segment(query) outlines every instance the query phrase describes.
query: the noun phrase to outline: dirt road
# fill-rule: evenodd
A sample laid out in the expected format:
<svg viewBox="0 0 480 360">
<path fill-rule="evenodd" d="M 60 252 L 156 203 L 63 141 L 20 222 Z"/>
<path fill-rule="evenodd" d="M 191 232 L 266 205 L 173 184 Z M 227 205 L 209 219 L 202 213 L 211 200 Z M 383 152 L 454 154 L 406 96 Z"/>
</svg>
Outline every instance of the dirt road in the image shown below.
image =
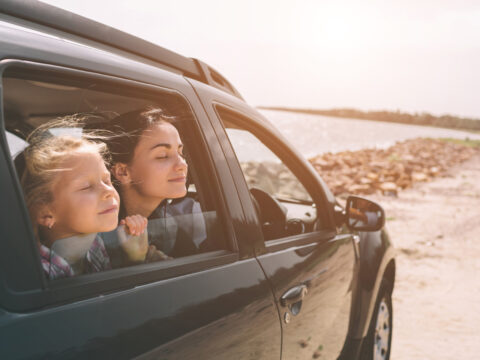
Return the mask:
<svg viewBox="0 0 480 360">
<path fill-rule="evenodd" d="M 394 324 L 392 360 L 439 359 L 480 359 L 480 154 L 463 163 L 450 169 L 448 177 L 436 178 L 432 182 L 417 184 L 413 188 L 400 192 L 398 198 L 379 196 L 368 196 L 383 205 L 387 214 L 387 226 L 397 250 L 397 274 L 393 298 L 394 308 Z"/>
</svg>

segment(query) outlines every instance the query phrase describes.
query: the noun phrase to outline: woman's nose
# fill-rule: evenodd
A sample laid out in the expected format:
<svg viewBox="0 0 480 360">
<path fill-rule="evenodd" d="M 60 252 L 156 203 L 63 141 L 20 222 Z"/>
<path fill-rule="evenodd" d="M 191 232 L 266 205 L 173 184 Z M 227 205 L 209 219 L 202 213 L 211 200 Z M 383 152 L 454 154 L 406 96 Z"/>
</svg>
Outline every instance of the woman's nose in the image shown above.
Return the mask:
<svg viewBox="0 0 480 360">
<path fill-rule="evenodd" d="M 176 162 L 177 169 L 187 169 L 188 167 L 188 165 L 184 156 L 180 155 L 178 155 L 177 158 L 177 164 Z"/>
</svg>

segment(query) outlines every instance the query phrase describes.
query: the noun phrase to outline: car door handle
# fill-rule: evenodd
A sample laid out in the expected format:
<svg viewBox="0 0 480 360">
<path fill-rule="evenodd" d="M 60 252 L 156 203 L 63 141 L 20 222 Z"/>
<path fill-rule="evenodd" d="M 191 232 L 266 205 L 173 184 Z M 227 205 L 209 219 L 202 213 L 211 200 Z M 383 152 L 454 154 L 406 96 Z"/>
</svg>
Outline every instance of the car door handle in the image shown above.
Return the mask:
<svg viewBox="0 0 480 360">
<path fill-rule="evenodd" d="M 303 284 L 291 288 L 284 293 L 280 298 L 280 302 L 282 306 L 289 306 L 293 304 L 297 303 L 303 300 L 308 291 L 307 286 Z"/>
</svg>

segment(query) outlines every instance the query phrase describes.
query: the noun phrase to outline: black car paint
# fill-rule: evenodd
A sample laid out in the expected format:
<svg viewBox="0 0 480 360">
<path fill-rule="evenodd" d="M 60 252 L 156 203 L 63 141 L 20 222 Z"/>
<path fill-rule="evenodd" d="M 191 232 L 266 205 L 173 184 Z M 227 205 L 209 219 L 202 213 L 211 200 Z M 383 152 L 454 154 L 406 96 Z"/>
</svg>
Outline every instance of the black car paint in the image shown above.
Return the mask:
<svg viewBox="0 0 480 360">
<path fill-rule="evenodd" d="M 199 124 L 210 158 L 206 159 L 215 170 L 215 178 L 223 197 L 230 230 L 229 235 L 238 247 L 238 252 L 223 254 L 223 261 L 210 264 L 190 274 L 179 274 L 172 278 L 159 279 L 154 271 L 143 282 L 126 286 L 118 282 L 99 295 L 96 286 L 88 293 L 80 290 L 88 285 L 88 279 L 67 297 L 59 296 L 60 291 L 46 283 L 36 260 L 38 254 L 34 246 L 27 241 L 32 237 L 25 210 L 2 130 L 2 151 L 0 158 L 0 182 L 2 194 L 0 225 L 5 241 L 1 241 L 0 332 L 0 354 L 2 358 L 50 358 L 101 357 L 130 358 L 136 356 L 171 358 L 280 358 L 282 350 L 286 357 L 289 350 L 282 349 L 282 332 L 286 344 L 294 328 L 302 324 L 296 321 L 309 311 L 308 301 L 329 275 L 324 251 L 318 251 L 323 246 L 331 246 L 330 257 L 342 253 L 339 259 L 346 259 L 343 276 L 352 301 L 349 328 L 343 352 L 346 359 L 355 357 L 367 332 L 377 293 L 382 279 L 387 276 L 393 288 L 394 274 L 393 251 L 386 232 L 361 232 L 358 245 L 353 236 L 335 230 L 333 209 L 336 201 L 321 179 L 306 161 L 293 150 L 289 149 L 291 157 L 296 160 L 311 187 L 315 188 L 325 211 L 325 221 L 331 225 L 333 233 L 324 233 L 318 242 L 303 241 L 301 236 L 290 239 L 292 246 L 264 243 L 252 203 L 233 151 L 225 135 L 214 106 L 220 104 L 242 113 L 269 132 L 272 142 L 284 143 L 284 139 L 267 124 L 262 124 L 262 116 L 239 99 L 199 82 L 163 71 L 139 56 L 114 49 L 107 45 L 7 16 L 2 19 L 19 27 L 0 26 L 2 67 L 7 66 L 6 59 L 19 59 L 46 64 L 84 71 L 84 76 L 104 76 L 179 90 L 187 99 Z M 308 285 L 309 290 L 299 315 L 286 324 L 279 298 L 288 288 L 299 283 Z M 134 270 L 126 269 L 125 276 L 135 277 Z M 256 332 L 253 341 L 250 334 L 253 328 Z M 104 276 L 103 285 L 112 280 Z M 212 340 L 216 346 L 212 348 L 207 346 Z M 317 313 L 318 321 L 322 320 L 322 313 Z M 344 286 L 332 290 L 344 291 Z M 70 39 L 63 42 L 57 37 Z M 293 259 L 288 267 L 287 258 Z"/>
<path fill-rule="evenodd" d="M 354 303 L 357 309 L 352 312 L 353 319 L 350 333 L 353 338 L 359 339 L 365 336 L 368 330 L 369 320 L 372 316 L 375 299 L 382 281 L 386 281 L 393 291 L 395 276 L 395 264 L 393 259 L 394 253 L 393 247 L 387 232 L 383 229 L 376 232 L 363 232 L 359 233 L 360 257 L 360 264 L 358 278 L 359 285 L 356 293 Z M 384 275 L 381 277 L 375 276 L 376 272 Z"/>
<path fill-rule="evenodd" d="M 361 340 L 366 334 L 370 321 L 376 296 L 381 280 L 377 274 L 384 274 L 387 264 L 387 260 L 391 262 L 393 257 L 393 251 L 387 234 L 384 230 L 376 232 L 359 232 L 361 239 L 358 251 L 360 262 L 355 267 L 357 276 L 352 279 L 351 289 L 353 290 L 352 310 L 350 316 L 350 324 L 345 346 L 349 351 L 345 350 L 346 358 L 355 358 L 361 346 Z M 244 185 L 243 175 L 237 161 L 230 160 L 236 157 L 227 138 L 220 129 L 221 122 L 215 108 L 219 105 L 230 108 L 252 120 L 255 127 L 261 127 L 273 139 L 279 139 L 279 144 L 287 143 L 265 119 L 254 121 L 263 118 L 260 114 L 231 96 L 225 95 L 218 91 L 210 89 L 205 84 L 190 80 L 197 93 L 203 100 L 207 112 L 212 122 L 218 126 L 217 135 L 221 141 L 224 152 L 231 164 L 230 169 L 237 185 L 237 190 L 241 197 L 243 207 L 249 221 L 247 226 L 252 227 L 251 222 L 256 223 L 256 230 L 246 231 L 251 234 L 249 238 L 261 239 L 260 225 L 256 218 L 255 211 L 248 191 Z M 334 227 L 334 207 L 337 202 L 323 181 L 308 163 L 290 147 L 286 150 L 290 152 L 297 162 L 297 166 L 302 166 L 309 177 L 313 180 L 313 186 L 317 186 L 313 193 L 323 195 L 319 201 L 326 203 L 324 209 L 329 210 L 326 219 Z M 267 248 L 257 241 L 256 246 L 256 253 L 261 263 L 261 255 L 268 252 Z M 281 290 L 275 290 L 279 288 L 285 290 L 286 286 L 275 286 L 275 282 L 271 280 L 277 301 Z M 266 270 L 267 276 L 274 276 L 277 270 Z M 282 268 L 282 261 L 278 261 L 275 267 Z M 361 278 L 357 274 L 362 274 Z"/>
<path fill-rule="evenodd" d="M 280 354 L 280 333 L 276 308 L 272 300 L 270 290 L 255 259 L 250 259 L 185 276 L 175 278 L 175 281 L 165 280 L 81 301 L 24 314 L 4 313 L 2 317 L 1 344 L 2 358 L 39 358 L 60 359 L 65 357 L 114 358 L 130 358 L 148 353 L 153 356 L 164 358 L 186 358 L 179 354 L 201 355 L 213 359 L 236 358 L 236 353 L 253 351 L 265 354 L 265 358 L 278 359 Z M 207 342 L 215 338 L 215 353 L 203 346 L 194 346 L 201 339 Z M 257 342 L 247 344 L 251 327 L 256 329 Z M 236 342 L 241 346 L 228 346 Z"/>
</svg>

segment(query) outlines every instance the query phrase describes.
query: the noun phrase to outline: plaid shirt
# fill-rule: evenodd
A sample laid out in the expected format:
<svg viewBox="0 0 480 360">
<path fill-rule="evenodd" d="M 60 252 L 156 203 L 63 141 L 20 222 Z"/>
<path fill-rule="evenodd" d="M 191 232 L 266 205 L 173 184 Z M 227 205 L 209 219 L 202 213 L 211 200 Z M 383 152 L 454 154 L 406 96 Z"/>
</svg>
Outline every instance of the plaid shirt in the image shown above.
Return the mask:
<svg viewBox="0 0 480 360">
<path fill-rule="evenodd" d="M 48 279 L 51 280 L 64 277 L 70 277 L 74 275 L 73 270 L 66 260 L 44 245 L 39 243 L 39 250 L 41 258 L 42 267 L 45 272 Z"/>
<path fill-rule="evenodd" d="M 157 249 L 170 256 L 175 257 L 181 257 L 198 253 L 201 245 L 207 238 L 205 218 L 201 208 L 200 203 L 188 197 L 186 197 L 173 203 L 165 201 L 155 209 L 148 220 L 148 230 L 149 244 L 155 245 Z"/>
<path fill-rule="evenodd" d="M 47 278 L 51 280 L 66 277 L 71 277 L 79 274 L 75 274 L 71 266 L 64 258 L 57 254 L 52 250 L 42 244 L 39 244 L 39 248 L 42 266 L 46 274 Z M 97 234 L 91 246 L 85 256 L 84 263 L 84 273 L 90 273 L 97 272 L 111 269 L 110 259 L 106 251 L 104 243 L 100 235 Z"/>
<path fill-rule="evenodd" d="M 101 236 L 98 233 L 94 241 L 91 246 L 86 255 L 84 264 L 86 273 L 90 273 L 108 270 L 112 269 L 112 268 L 109 256 L 106 250 L 105 245 Z"/>
</svg>

